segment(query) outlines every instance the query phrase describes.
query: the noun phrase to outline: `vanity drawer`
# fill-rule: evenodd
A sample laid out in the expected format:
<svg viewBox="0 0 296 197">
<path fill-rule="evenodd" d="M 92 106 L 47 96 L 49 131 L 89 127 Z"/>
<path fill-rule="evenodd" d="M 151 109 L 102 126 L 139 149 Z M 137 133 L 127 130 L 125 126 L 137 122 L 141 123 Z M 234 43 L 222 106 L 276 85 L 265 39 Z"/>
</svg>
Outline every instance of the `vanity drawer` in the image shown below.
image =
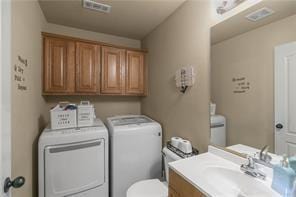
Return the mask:
<svg viewBox="0 0 296 197">
<path fill-rule="evenodd" d="M 169 175 L 169 197 L 204 197 L 205 195 L 184 179 L 179 175 L 172 170 L 170 168 Z"/>
</svg>

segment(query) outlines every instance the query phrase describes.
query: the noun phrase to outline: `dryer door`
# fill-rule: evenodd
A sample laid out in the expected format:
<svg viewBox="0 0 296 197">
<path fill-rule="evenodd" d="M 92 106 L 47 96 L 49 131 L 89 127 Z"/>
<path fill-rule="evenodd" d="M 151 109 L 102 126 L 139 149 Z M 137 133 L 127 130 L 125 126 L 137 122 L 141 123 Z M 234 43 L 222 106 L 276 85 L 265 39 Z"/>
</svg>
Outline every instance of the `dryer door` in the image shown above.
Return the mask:
<svg viewBox="0 0 296 197">
<path fill-rule="evenodd" d="M 67 196 L 71 194 L 77 193 L 91 189 L 99 186 L 105 183 L 105 178 L 105 144 L 104 139 L 100 139 L 91 141 L 52 146 L 47 146 L 44 151 L 45 161 L 45 197 L 50 197 Z"/>
</svg>

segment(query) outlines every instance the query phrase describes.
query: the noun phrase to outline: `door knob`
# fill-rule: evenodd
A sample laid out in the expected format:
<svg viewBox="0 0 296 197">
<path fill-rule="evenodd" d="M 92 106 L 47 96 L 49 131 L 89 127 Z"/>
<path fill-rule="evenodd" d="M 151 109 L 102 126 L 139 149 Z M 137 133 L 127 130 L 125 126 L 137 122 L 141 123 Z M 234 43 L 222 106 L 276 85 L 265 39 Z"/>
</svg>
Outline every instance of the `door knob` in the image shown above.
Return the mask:
<svg viewBox="0 0 296 197">
<path fill-rule="evenodd" d="M 16 178 L 12 181 L 11 181 L 9 177 L 7 177 L 4 183 L 4 192 L 7 193 L 9 191 L 10 187 L 17 188 L 19 188 L 23 186 L 25 182 L 25 178 L 21 176 L 20 176 Z"/>
<path fill-rule="evenodd" d="M 283 127 L 284 126 L 280 123 L 276 124 L 276 126 L 277 129 L 282 129 Z"/>
</svg>

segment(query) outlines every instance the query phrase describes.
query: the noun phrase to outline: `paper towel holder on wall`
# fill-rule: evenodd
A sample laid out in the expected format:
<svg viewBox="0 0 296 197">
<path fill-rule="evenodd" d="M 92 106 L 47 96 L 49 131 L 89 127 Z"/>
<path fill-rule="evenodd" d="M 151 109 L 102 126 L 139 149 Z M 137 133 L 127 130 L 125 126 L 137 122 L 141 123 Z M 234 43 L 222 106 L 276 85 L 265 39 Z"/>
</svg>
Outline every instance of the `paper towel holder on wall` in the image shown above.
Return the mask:
<svg viewBox="0 0 296 197">
<path fill-rule="evenodd" d="M 176 87 L 180 89 L 180 92 L 184 94 L 188 88 L 189 86 L 193 86 L 193 85 L 195 81 L 195 75 L 193 66 L 186 66 L 188 67 L 183 67 L 177 70 L 175 75 Z"/>
</svg>

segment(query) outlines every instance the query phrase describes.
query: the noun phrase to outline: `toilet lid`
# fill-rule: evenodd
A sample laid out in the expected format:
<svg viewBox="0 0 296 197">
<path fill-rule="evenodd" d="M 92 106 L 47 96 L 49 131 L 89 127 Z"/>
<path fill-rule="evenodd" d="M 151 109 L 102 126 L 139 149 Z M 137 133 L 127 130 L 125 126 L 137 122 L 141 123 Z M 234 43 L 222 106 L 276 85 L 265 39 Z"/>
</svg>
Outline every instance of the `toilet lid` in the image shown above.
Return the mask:
<svg viewBox="0 0 296 197">
<path fill-rule="evenodd" d="M 138 182 L 134 184 L 128 189 L 127 193 L 127 197 L 168 197 L 168 189 L 166 185 L 165 187 L 165 184 L 161 182 L 157 179 L 153 179 L 149 180 L 146 180 Z"/>
</svg>

